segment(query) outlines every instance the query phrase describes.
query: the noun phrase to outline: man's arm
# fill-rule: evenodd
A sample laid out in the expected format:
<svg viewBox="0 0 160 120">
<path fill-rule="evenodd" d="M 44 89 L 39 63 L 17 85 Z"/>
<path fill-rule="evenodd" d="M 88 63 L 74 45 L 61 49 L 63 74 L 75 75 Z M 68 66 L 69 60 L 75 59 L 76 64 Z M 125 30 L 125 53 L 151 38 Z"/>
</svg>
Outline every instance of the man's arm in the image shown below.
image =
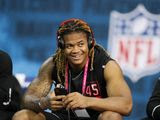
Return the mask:
<svg viewBox="0 0 160 120">
<path fill-rule="evenodd" d="M 48 103 L 47 100 L 48 99 L 47 96 L 49 92 L 50 88 L 52 84 L 52 70 L 54 66 L 53 67 L 52 57 L 51 57 L 47 59 L 42 65 L 39 71 L 38 75 L 31 83 L 27 89 L 26 93 L 25 93 L 23 101 L 24 105 L 25 108 L 33 110 L 37 112 L 41 111 L 41 110 L 46 107 Z M 43 105 L 43 108 L 42 107 L 41 105 Z"/>
<path fill-rule="evenodd" d="M 106 81 L 106 90 L 108 94 L 108 97 L 103 99 L 95 98 L 86 98 L 88 99 L 87 106 L 90 108 L 100 111 L 111 111 L 116 112 L 122 115 L 126 115 L 130 114 L 130 113 L 132 109 L 132 99 L 130 90 L 128 86 L 123 77 L 122 71 L 121 70 L 118 64 L 114 61 L 109 61 L 106 65 L 104 71 L 104 77 Z"/>
</svg>

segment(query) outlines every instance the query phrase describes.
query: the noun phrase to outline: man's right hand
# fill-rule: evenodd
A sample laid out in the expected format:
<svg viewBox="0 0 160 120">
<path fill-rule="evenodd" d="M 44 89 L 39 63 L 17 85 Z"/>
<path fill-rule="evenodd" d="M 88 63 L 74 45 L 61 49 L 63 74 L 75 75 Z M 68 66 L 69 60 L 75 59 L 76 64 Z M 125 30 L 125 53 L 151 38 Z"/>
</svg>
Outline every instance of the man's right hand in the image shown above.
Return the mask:
<svg viewBox="0 0 160 120">
<path fill-rule="evenodd" d="M 62 100 L 65 96 L 66 95 L 60 95 L 56 96 L 54 90 L 52 93 L 51 91 L 48 95 L 49 101 L 49 109 L 50 109 L 54 111 L 60 110 L 60 109 L 64 108 Z"/>
</svg>

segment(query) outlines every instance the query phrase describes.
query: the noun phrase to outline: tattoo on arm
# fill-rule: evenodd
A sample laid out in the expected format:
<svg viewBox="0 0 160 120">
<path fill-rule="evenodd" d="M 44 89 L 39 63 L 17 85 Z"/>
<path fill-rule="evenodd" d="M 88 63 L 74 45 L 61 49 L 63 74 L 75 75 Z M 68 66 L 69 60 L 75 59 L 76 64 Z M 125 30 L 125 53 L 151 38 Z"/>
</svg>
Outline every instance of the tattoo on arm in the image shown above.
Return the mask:
<svg viewBox="0 0 160 120">
<path fill-rule="evenodd" d="M 43 106 L 45 109 L 49 104 L 48 105 L 48 100 L 47 96 L 50 90 L 50 88 L 52 84 L 52 70 L 54 66 L 52 59 L 53 58 L 48 58 L 50 59 L 47 59 L 41 67 L 38 74 L 38 77 L 34 80 L 32 82 L 29 86 L 27 90 L 25 95 L 24 96 L 24 107 L 35 111 L 37 112 L 42 110 L 43 108 L 41 107 Z M 41 104 L 43 105 L 41 106 L 39 106 Z"/>
</svg>

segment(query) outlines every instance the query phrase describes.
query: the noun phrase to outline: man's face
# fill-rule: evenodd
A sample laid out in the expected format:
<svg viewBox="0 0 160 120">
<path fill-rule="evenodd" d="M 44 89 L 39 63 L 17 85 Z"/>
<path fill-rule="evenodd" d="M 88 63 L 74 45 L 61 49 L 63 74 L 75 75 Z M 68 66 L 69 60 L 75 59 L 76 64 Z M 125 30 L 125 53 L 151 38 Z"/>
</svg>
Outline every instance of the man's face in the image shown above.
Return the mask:
<svg viewBox="0 0 160 120">
<path fill-rule="evenodd" d="M 65 47 L 64 51 L 65 49 L 65 53 L 69 63 L 73 69 L 82 69 L 84 66 L 86 62 L 89 50 L 88 48 L 87 35 L 85 32 L 73 32 L 71 33 L 66 35 L 65 34 L 63 38 L 64 38 Z"/>
</svg>

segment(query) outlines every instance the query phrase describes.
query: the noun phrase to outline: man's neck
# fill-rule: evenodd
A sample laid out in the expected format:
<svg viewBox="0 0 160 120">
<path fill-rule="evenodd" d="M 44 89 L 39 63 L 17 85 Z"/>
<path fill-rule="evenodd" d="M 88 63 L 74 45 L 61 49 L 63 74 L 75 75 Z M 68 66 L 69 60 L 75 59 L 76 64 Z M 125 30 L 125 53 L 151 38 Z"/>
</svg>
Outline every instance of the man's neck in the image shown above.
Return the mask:
<svg viewBox="0 0 160 120">
<path fill-rule="evenodd" d="M 77 73 L 81 72 L 83 70 L 84 66 L 83 67 L 73 66 L 75 67 L 71 66 L 70 67 L 71 72 L 76 74 Z"/>
</svg>

